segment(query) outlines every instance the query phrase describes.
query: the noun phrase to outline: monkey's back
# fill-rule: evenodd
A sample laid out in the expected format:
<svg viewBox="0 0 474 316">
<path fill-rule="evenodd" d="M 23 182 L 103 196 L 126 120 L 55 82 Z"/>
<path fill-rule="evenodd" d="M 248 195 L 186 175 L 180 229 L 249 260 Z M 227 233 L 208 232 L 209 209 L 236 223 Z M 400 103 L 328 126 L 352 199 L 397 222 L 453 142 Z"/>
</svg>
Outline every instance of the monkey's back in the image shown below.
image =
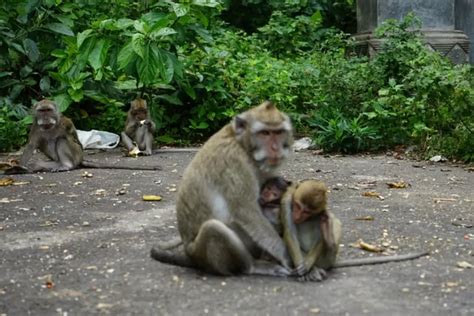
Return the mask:
<svg viewBox="0 0 474 316">
<path fill-rule="evenodd" d="M 215 218 L 227 224 L 231 224 L 239 209 L 246 208 L 250 210 L 258 207 L 257 201 L 259 189 L 259 185 L 256 175 L 256 167 L 242 147 L 235 139 L 231 126 L 227 125 L 209 139 L 198 152 L 184 172 L 182 181 L 179 187 L 176 205 L 178 228 L 185 244 L 193 240 L 197 234 L 203 222 L 211 218 Z"/>
</svg>

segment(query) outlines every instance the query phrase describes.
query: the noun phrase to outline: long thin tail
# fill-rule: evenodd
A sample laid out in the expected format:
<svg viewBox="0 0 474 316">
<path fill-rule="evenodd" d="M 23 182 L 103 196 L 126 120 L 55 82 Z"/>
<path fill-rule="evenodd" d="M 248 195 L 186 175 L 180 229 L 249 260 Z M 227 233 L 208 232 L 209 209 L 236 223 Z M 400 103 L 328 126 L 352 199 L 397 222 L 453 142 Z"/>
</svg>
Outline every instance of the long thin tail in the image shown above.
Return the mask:
<svg viewBox="0 0 474 316">
<path fill-rule="evenodd" d="M 412 253 L 401 255 L 386 256 L 355 259 L 349 259 L 338 261 L 332 268 L 339 268 L 355 266 L 370 265 L 392 262 L 402 261 L 415 259 L 424 256 L 429 255 L 429 252 L 421 252 L 417 253 Z"/>
<path fill-rule="evenodd" d="M 92 162 L 92 161 L 83 160 L 81 163 L 81 166 L 87 168 L 109 169 L 116 169 L 135 170 L 162 170 L 162 166 L 129 166 L 110 164 Z"/>
<path fill-rule="evenodd" d="M 161 249 L 153 247 L 150 252 L 150 257 L 160 262 L 173 265 L 191 268 L 197 267 L 191 260 L 184 252 L 178 253 L 174 251 L 166 250 Z"/>
</svg>

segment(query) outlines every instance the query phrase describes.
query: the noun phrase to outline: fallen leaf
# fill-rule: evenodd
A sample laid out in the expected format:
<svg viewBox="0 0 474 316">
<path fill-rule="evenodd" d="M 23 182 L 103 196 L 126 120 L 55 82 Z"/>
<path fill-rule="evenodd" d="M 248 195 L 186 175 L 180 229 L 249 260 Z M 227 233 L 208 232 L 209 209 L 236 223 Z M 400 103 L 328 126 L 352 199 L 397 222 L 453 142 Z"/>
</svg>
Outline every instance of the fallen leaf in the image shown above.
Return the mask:
<svg viewBox="0 0 474 316">
<path fill-rule="evenodd" d="M 13 178 L 9 177 L 5 177 L 0 179 L 0 186 L 7 186 L 11 185 L 15 182 Z"/>
<path fill-rule="evenodd" d="M 396 188 L 394 189 L 406 188 L 410 186 L 411 185 L 403 181 L 399 181 L 401 182 L 390 182 L 385 184 L 387 184 L 389 188 Z"/>
<path fill-rule="evenodd" d="M 352 247 L 357 248 L 371 252 L 375 252 L 380 253 L 378 252 L 383 252 L 383 249 L 377 246 L 369 244 L 360 239 L 357 242 L 351 245 Z"/>
<path fill-rule="evenodd" d="M 157 195 L 143 195 L 143 200 L 146 201 L 161 201 L 162 197 Z"/>
<path fill-rule="evenodd" d="M 354 220 L 371 221 L 375 220 L 374 219 L 374 217 L 369 215 L 370 216 L 366 216 L 358 217 L 354 218 Z"/>
<path fill-rule="evenodd" d="M 447 202 L 453 202 L 458 201 L 454 198 L 434 198 L 434 202 L 436 203 Z"/>
<path fill-rule="evenodd" d="M 380 199 L 380 200 L 384 200 L 384 197 L 382 196 L 378 193 L 374 191 L 367 191 L 362 193 L 362 196 L 369 197 L 376 197 Z"/>
<path fill-rule="evenodd" d="M 457 261 L 457 266 L 464 269 L 470 269 L 474 267 L 473 265 L 466 261 L 459 261 L 458 263 Z"/>
</svg>

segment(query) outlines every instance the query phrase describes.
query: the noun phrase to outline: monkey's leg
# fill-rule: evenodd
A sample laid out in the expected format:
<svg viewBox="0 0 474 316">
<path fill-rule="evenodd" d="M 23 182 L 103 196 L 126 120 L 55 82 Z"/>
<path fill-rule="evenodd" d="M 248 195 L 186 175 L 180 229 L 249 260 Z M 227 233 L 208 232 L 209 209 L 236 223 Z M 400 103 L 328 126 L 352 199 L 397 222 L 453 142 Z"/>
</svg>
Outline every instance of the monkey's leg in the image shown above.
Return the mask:
<svg viewBox="0 0 474 316">
<path fill-rule="evenodd" d="M 214 219 L 210 219 L 202 224 L 198 234 L 194 240 L 186 246 L 186 252 L 199 267 L 209 272 L 224 275 L 231 275 L 240 273 L 244 273 L 250 270 L 252 265 L 252 257 L 237 234 L 222 222 Z"/>
<path fill-rule="evenodd" d="M 121 139 L 123 144 L 127 149 L 130 153 L 131 150 L 133 150 L 134 146 L 132 139 L 124 132 L 121 132 Z"/>
<path fill-rule="evenodd" d="M 145 143 L 145 147 L 144 154 L 148 156 L 152 154 L 153 136 L 151 132 L 147 131 L 145 135 L 144 141 Z"/>
<path fill-rule="evenodd" d="M 334 243 L 330 246 L 324 245 L 322 253 L 320 257 L 316 261 L 315 266 L 324 269 L 328 269 L 332 268 L 335 264 L 340 242 L 342 234 L 342 226 L 340 220 L 334 216 L 331 216 L 329 222 L 331 226 L 331 229 L 333 236 Z"/>
</svg>

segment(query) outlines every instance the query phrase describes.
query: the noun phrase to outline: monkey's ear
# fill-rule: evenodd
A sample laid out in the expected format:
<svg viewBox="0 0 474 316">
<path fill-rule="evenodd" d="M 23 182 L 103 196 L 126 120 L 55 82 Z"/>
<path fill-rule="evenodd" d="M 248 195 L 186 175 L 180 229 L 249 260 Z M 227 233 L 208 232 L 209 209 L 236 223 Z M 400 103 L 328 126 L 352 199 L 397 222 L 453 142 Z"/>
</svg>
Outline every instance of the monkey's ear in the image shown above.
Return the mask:
<svg viewBox="0 0 474 316">
<path fill-rule="evenodd" d="M 238 115 L 236 116 L 235 116 L 232 122 L 232 127 L 236 135 L 240 135 L 244 133 L 247 126 L 247 122 L 246 118 L 242 115 Z"/>
</svg>

